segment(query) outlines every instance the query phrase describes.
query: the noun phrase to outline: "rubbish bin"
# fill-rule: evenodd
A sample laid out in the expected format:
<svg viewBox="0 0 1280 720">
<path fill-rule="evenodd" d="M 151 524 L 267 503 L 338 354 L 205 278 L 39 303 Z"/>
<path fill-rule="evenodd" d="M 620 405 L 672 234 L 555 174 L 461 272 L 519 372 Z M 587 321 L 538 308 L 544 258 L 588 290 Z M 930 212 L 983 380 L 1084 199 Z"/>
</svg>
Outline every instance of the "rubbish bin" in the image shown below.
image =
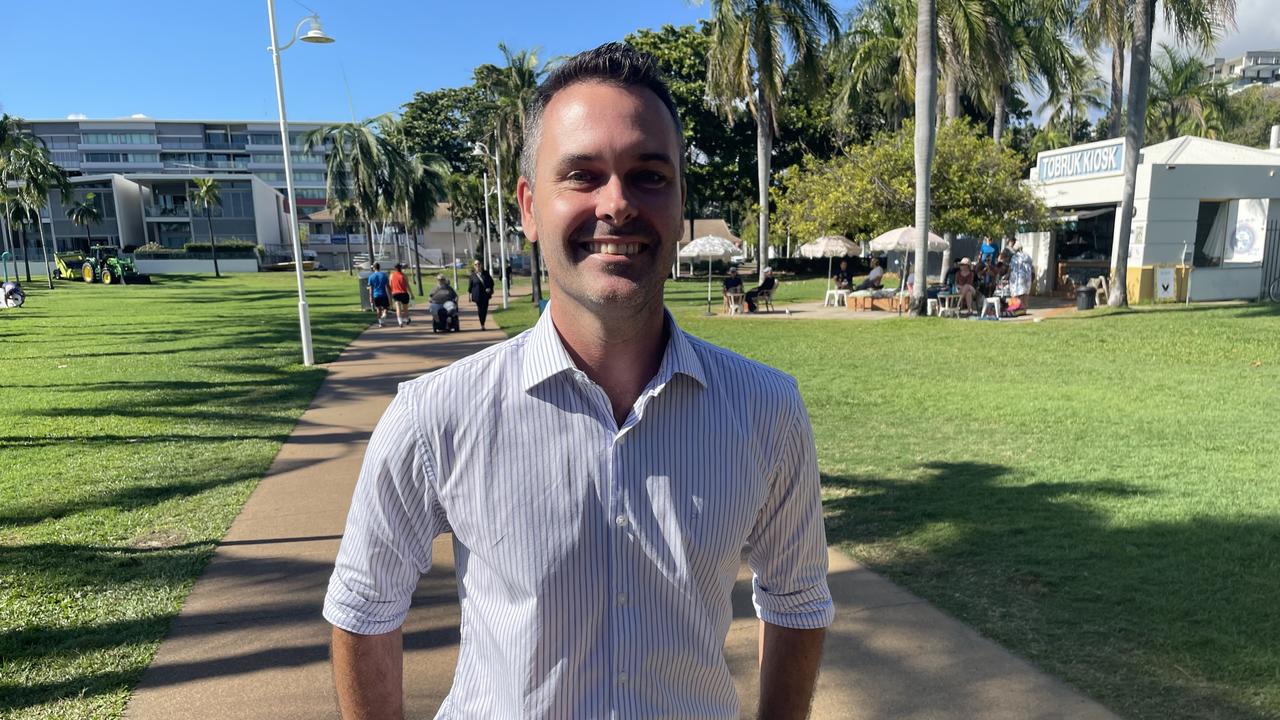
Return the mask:
<svg viewBox="0 0 1280 720">
<path fill-rule="evenodd" d="M 1076 289 L 1076 310 L 1088 310 L 1095 308 L 1097 289 L 1087 286 L 1083 286 Z"/>
<path fill-rule="evenodd" d="M 370 273 L 364 272 L 358 273 L 358 288 L 361 307 L 363 311 L 372 311 L 373 307 L 369 296 L 368 287 L 368 277 Z"/>
</svg>

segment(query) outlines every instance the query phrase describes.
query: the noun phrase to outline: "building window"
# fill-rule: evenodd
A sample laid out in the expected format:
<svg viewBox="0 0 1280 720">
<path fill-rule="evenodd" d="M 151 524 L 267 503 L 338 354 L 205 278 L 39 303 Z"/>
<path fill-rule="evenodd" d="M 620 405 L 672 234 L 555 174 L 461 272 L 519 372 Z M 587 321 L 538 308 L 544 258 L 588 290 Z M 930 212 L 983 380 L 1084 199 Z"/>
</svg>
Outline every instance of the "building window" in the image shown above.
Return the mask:
<svg viewBox="0 0 1280 720">
<path fill-rule="evenodd" d="M 159 155 L 156 153 L 119 153 L 97 152 L 86 152 L 84 155 L 84 162 L 95 163 L 159 163 Z"/>
<path fill-rule="evenodd" d="M 154 132 L 86 132 L 82 134 L 84 144 L 155 144 L 157 139 Z"/>
<path fill-rule="evenodd" d="M 326 198 L 326 190 L 317 188 L 295 188 L 295 197 L 299 199 L 314 199 L 322 200 Z"/>
</svg>

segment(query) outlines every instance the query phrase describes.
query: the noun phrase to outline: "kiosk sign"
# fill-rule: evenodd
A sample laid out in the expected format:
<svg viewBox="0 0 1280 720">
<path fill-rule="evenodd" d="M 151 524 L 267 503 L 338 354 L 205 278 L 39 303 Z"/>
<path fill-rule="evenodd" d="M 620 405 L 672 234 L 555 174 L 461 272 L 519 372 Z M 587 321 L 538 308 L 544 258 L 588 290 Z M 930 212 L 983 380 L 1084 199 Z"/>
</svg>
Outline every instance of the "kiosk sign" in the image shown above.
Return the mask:
<svg viewBox="0 0 1280 720">
<path fill-rule="evenodd" d="M 1042 182 L 1064 181 L 1078 178 L 1117 174 L 1123 172 L 1124 146 L 1123 138 L 1109 143 L 1067 150 L 1039 153 L 1037 160 L 1038 179 Z"/>
</svg>

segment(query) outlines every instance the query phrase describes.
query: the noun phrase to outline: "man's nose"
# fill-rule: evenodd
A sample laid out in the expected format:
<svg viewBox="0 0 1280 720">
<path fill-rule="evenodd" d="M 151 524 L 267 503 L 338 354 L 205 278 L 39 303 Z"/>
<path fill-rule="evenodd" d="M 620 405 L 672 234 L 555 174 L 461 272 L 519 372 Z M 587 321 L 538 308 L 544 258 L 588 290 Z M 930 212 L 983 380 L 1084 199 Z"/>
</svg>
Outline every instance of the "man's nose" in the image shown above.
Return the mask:
<svg viewBox="0 0 1280 720">
<path fill-rule="evenodd" d="M 629 197 L 627 188 L 622 178 L 615 175 L 597 191 L 597 218 L 616 226 L 624 225 L 637 215 L 636 210 Z"/>
</svg>

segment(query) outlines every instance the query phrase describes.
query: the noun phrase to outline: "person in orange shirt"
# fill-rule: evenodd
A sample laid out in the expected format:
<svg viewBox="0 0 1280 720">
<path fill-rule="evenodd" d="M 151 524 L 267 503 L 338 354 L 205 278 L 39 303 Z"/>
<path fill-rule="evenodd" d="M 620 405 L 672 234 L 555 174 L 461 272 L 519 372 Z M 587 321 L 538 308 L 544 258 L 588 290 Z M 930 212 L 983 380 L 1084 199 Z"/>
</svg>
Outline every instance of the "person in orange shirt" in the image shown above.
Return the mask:
<svg viewBox="0 0 1280 720">
<path fill-rule="evenodd" d="M 410 324 L 409 306 L 412 296 L 409 282 L 401 264 L 397 264 L 389 277 L 389 282 L 392 299 L 394 301 L 398 327 Z"/>
</svg>

